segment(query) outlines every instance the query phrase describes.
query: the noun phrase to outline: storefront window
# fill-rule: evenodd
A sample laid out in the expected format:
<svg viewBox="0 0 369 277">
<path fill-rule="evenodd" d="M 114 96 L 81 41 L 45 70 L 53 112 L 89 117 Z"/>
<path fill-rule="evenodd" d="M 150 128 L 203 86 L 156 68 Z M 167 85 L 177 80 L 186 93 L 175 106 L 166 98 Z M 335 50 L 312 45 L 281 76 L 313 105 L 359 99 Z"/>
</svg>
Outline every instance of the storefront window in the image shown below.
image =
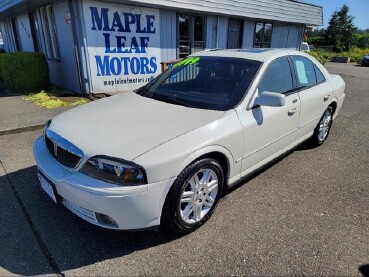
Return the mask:
<svg viewBox="0 0 369 277">
<path fill-rule="evenodd" d="M 19 50 L 16 47 L 15 41 L 14 34 L 12 26 L 12 23 L 10 19 L 5 19 L 4 24 L 5 30 L 4 30 L 7 43 L 7 50 L 11 52 L 15 52 Z"/>
<path fill-rule="evenodd" d="M 47 57 L 50 59 L 60 59 L 60 54 L 58 41 L 57 37 L 55 20 L 54 15 L 53 7 L 51 5 L 44 7 L 40 8 L 41 21 L 42 27 L 42 31 L 46 48 Z"/>
<path fill-rule="evenodd" d="M 256 22 L 254 40 L 254 47 L 257 48 L 270 48 L 271 46 L 271 38 L 273 25 L 270 23 L 266 23 Z"/>
<path fill-rule="evenodd" d="M 195 16 L 194 19 L 194 52 L 200 51 L 204 49 L 205 48 L 204 35 L 204 25 L 205 27 L 204 20 L 205 22 L 204 17 L 199 16 Z"/>
<path fill-rule="evenodd" d="M 182 58 L 190 54 L 191 53 L 191 49 L 190 28 L 190 16 L 181 14 L 178 15 L 179 33 L 179 39 L 178 43 L 179 53 L 179 57 Z"/>
<path fill-rule="evenodd" d="M 178 42 L 179 58 L 185 57 L 193 53 L 203 50 L 205 47 L 204 36 L 205 38 L 205 18 L 201 16 L 193 16 L 182 14 L 178 14 L 178 19 L 179 37 Z"/>
</svg>

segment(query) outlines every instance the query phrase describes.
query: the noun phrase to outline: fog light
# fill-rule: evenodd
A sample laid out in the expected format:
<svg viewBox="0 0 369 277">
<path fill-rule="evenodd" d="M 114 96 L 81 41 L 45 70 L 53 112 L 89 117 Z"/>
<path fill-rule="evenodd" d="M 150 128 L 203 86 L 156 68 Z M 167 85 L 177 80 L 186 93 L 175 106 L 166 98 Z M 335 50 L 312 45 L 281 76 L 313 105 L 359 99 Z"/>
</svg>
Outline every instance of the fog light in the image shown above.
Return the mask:
<svg viewBox="0 0 369 277">
<path fill-rule="evenodd" d="M 118 226 L 115 220 L 112 218 L 110 216 L 95 212 L 96 220 L 97 218 L 98 223 L 105 225 L 118 228 Z"/>
</svg>

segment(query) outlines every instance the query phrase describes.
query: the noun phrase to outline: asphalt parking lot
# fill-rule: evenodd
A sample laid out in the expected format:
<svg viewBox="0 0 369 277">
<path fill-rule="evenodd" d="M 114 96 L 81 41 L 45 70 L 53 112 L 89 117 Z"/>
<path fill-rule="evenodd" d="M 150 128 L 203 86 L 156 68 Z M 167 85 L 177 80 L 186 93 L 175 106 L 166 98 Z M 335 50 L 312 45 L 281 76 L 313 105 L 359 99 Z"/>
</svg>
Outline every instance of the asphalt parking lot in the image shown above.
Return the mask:
<svg viewBox="0 0 369 277">
<path fill-rule="evenodd" d="M 181 237 L 172 237 L 148 231 L 132 233 L 104 230 L 85 222 L 72 214 L 63 207 L 55 205 L 40 189 L 32 153 L 32 144 L 42 131 L 36 131 L 0 136 L 0 275 L 32 275 L 47 274 L 84 275 L 228 275 L 270 275 L 274 276 L 293 275 L 369 276 L 369 69 L 345 64 L 328 64 L 328 70 L 342 74 L 346 82 L 346 101 L 333 126 L 329 139 L 322 147 L 310 149 L 303 145 L 256 176 L 244 181 L 223 198 L 210 221 L 195 233 Z"/>
</svg>

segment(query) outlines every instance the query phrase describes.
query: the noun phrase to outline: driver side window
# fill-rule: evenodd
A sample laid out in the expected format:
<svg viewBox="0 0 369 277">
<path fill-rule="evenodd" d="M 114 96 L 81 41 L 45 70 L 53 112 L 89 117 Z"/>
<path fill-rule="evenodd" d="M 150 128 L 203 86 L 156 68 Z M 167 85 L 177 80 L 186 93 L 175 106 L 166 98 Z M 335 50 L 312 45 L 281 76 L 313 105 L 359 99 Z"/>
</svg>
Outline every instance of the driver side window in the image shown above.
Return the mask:
<svg viewBox="0 0 369 277">
<path fill-rule="evenodd" d="M 270 64 L 263 75 L 258 87 L 259 93 L 266 91 L 271 92 L 282 93 L 282 94 L 292 90 L 293 88 L 293 81 L 289 62 L 287 57 L 283 57 L 277 59 Z"/>
</svg>

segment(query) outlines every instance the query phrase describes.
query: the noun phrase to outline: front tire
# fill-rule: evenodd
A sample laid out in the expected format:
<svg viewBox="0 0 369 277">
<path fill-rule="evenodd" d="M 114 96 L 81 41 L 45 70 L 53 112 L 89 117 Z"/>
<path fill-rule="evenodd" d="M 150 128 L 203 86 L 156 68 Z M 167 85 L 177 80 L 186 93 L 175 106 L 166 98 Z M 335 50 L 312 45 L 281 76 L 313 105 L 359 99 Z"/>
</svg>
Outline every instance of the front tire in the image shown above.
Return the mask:
<svg viewBox="0 0 369 277">
<path fill-rule="evenodd" d="M 177 178 L 168 194 L 163 208 L 162 219 L 162 227 L 169 229 L 177 233 L 187 234 L 195 230 L 204 224 L 211 216 L 215 209 L 222 194 L 224 185 L 224 179 L 223 170 L 220 164 L 214 159 L 206 158 L 197 161 L 185 168 Z"/>
<path fill-rule="evenodd" d="M 311 143 L 315 146 L 320 146 L 325 142 L 328 137 L 332 125 L 333 119 L 333 109 L 330 105 L 325 111 L 322 117 L 314 131 L 314 133 L 311 139 Z"/>
</svg>

